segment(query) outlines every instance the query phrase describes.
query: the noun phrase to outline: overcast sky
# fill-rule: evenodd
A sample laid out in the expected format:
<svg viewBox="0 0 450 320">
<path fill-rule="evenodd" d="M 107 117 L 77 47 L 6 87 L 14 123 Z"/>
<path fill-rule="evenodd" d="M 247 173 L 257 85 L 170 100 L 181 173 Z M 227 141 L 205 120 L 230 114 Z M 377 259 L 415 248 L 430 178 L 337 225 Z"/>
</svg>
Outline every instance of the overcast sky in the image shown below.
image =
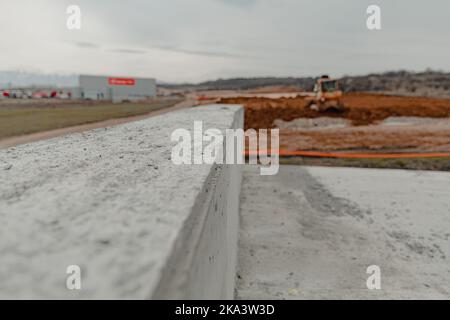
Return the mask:
<svg viewBox="0 0 450 320">
<path fill-rule="evenodd" d="M 336 76 L 403 69 L 420 71 L 429 68 L 450 71 L 450 0 L 425 1 L 421 0 L 165 0 L 0 0 L 0 70 L 21 70 L 51 73 L 76 73 L 126 75 L 154 77 L 162 81 L 181 82 L 233 77 L 270 76 L 306 76 L 327 73 Z M 369 31 L 366 26 L 366 9 L 371 4 L 378 4 L 382 10 L 382 31 Z M 81 8 L 81 31 L 69 31 L 66 26 L 67 6 L 75 4 Z"/>
</svg>

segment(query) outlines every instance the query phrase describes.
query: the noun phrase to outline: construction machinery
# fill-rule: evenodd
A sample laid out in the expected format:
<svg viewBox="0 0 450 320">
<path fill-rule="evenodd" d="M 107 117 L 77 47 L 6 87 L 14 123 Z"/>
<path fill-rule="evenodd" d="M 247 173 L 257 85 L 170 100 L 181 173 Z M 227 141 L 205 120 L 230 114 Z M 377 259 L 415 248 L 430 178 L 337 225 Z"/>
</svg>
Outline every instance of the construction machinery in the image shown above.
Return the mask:
<svg viewBox="0 0 450 320">
<path fill-rule="evenodd" d="M 314 95 L 307 98 L 309 100 L 308 107 L 313 110 L 321 112 L 328 111 L 333 111 L 340 112 L 344 111 L 344 106 L 341 100 L 342 96 L 342 92 L 339 87 L 339 82 L 335 79 L 331 79 L 329 76 L 325 75 L 318 79 L 317 80 L 314 89 Z"/>
</svg>

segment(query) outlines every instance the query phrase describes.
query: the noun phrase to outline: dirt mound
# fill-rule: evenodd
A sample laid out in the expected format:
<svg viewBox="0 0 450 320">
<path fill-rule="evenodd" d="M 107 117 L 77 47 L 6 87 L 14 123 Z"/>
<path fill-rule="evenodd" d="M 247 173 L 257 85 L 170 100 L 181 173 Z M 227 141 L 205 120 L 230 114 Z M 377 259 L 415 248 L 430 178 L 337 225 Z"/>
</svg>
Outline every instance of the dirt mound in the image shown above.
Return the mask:
<svg viewBox="0 0 450 320">
<path fill-rule="evenodd" d="M 293 86 L 265 86 L 267 87 L 262 87 L 249 90 L 247 92 L 251 94 L 252 93 L 258 94 L 265 93 L 281 93 L 279 92 L 287 93 L 291 92 L 292 93 L 303 91 L 301 88 Z"/>
<path fill-rule="evenodd" d="M 435 118 L 444 117 L 450 117 L 450 99 L 440 99 L 416 97 L 407 97 L 357 93 L 353 93 L 344 95 L 343 102 L 347 110 L 341 113 L 331 112 L 326 113 L 327 117 L 341 117 L 350 120 L 353 125 L 366 125 L 376 123 L 389 117 L 394 116 L 431 117 Z M 280 119 L 284 121 L 290 121 L 300 118 L 314 118 L 326 115 L 315 111 L 307 109 L 307 102 L 305 97 L 299 97 L 293 98 L 283 98 L 279 99 L 259 98 L 225 98 L 220 100 L 220 103 L 237 104 L 243 104 L 245 107 L 245 125 L 246 129 L 251 128 L 257 129 L 262 128 L 273 128 L 275 119 Z"/>
<path fill-rule="evenodd" d="M 450 117 L 450 99 L 441 99 L 418 97 L 408 97 L 368 94 L 349 94 L 344 96 L 343 101 L 348 110 L 348 117 L 354 125 L 365 125 L 380 121 L 392 116 L 402 117 L 406 116 L 413 117 L 431 117 L 435 118 Z"/>
<path fill-rule="evenodd" d="M 355 93 L 344 95 L 343 101 L 346 107 L 345 112 L 317 112 L 307 108 L 307 102 L 305 97 L 272 99 L 266 98 L 251 98 L 247 97 L 222 99 L 220 103 L 241 104 L 245 105 L 245 129 L 280 128 L 280 144 L 282 149 L 287 150 L 334 151 L 360 151 L 381 152 L 386 151 L 395 152 L 412 151 L 416 152 L 427 151 L 450 151 L 450 121 L 436 119 L 450 117 L 450 100 L 429 98 L 395 96 L 371 94 Z M 404 123 L 398 119 L 406 119 L 408 123 Z M 343 121 L 334 121 L 333 118 L 339 118 Z M 311 123 L 307 119 L 315 119 Z"/>
</svg>

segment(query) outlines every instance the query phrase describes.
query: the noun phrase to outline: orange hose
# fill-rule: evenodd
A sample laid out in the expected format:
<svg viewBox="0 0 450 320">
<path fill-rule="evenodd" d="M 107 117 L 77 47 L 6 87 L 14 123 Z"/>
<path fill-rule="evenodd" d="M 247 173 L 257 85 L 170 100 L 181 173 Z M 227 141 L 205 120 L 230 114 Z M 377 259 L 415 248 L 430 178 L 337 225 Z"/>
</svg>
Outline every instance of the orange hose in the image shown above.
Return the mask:
<svg viewBox="0 0 450 320">
<path fill-rule="evenodd" d="M 279 150 L 279 157 L 288 156 L 317 157 L 322 158 L 336 158 L 359 159 L 387 159 L 410 158 L 433 158 L 450 157 L 450 152 L 428 153 L 409 153 L 387 154 L 383 154 L 379 153 L 375 154 L 351 153 L 330 153 L 326 152 L 304 151 L 297 151 Z M 253 155 L 257 155 L 259 151 L 252 151 L 246 150 L 245 153 L 246 156 Z"/>
</svg>

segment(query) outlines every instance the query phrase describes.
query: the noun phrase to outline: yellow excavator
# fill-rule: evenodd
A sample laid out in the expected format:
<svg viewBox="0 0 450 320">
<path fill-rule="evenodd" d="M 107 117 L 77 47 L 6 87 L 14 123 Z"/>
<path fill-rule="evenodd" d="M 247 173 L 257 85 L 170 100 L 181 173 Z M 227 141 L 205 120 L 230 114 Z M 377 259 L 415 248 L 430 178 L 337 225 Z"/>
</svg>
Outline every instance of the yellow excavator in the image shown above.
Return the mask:
<svg viewBox="0 0 450 320">
<path fill-rule="evenodd" d="M 312 110 L 322 112 L 329 111 L 342 112 L 346 109 L 342 102 L 342 96 L 343 94 L 339 87 L 339 82 L 335 79 L 331 79 L 329 76 L 325 75 L 318 79 L 317 80 L 314 89 L 314 95 L 307 98 L 309 102 L 308 107 Z"/>
</svg>

